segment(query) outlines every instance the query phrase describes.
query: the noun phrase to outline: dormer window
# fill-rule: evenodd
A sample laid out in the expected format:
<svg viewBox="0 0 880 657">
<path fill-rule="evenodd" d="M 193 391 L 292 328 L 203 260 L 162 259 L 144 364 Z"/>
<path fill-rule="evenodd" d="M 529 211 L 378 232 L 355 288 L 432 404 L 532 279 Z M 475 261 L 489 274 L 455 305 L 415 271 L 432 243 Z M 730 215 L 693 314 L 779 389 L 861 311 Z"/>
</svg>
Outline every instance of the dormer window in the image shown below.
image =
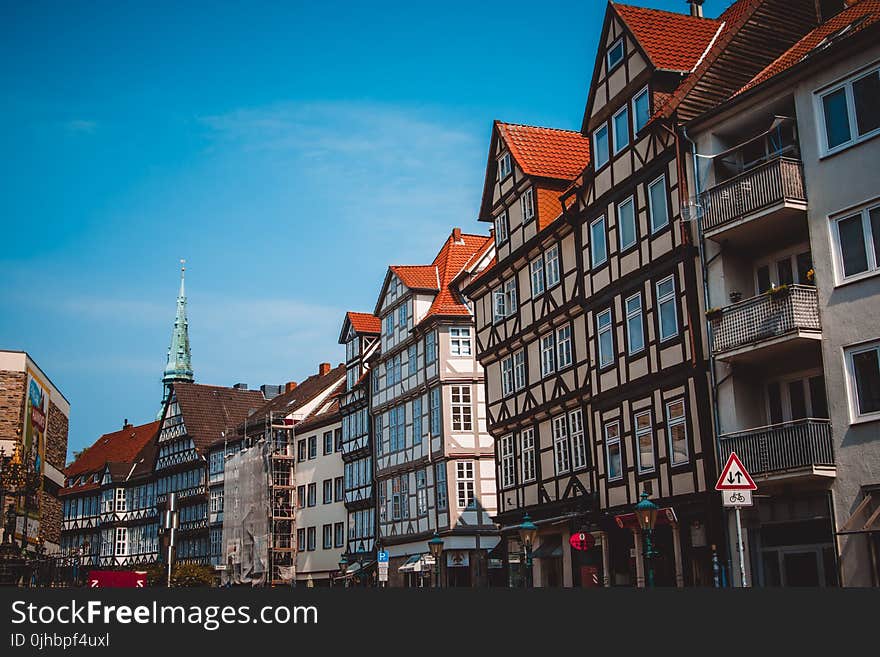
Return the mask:
<svg viewBox="0 0 880 657">
<path fill-rule="evenodd" d="M 535 215 L 534 200 L 533 189 L 529 188 L 524 193 L 521 200 L 522 206 L 522 218 L 524 223 L 530 221 Z"/>
<path fill-rule="evenodd" d="M 511 174 L 512 170 L 512 160 L 509 152 L 505 152 L 498 160 L 498 180 L 503 180 Z"/>
<path fill-rule="evenodd" d="M 607 69 L 609 73 L 611 71 L 622 62 L 625 55 L 623 39 L 622 37 L 611 45 L 607 52 Z"/>
</svg>

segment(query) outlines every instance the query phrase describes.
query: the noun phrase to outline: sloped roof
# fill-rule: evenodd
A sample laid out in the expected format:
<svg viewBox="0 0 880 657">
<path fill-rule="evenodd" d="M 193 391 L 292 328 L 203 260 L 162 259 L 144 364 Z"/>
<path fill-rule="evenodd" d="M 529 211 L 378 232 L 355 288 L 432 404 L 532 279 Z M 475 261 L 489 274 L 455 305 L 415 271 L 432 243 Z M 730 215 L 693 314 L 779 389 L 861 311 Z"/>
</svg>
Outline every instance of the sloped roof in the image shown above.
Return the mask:
<svg viewBox="0 0 880 657">
<path fill-rule="evenodd" d="M 610 4 L 627 26 L 656 69 L 683 72 L 691 71 L 705 51 L 716 34 L 721 24 L 720 20 L 667 11 L 614 3 Z"/>
<path fill-rule="evenodd" d="M 578 131 L 533 126 L 496 121 L 495 123 L 511 154 L 526 175 L 567 180 L 573 179 L 585 169 L 589 160 L 589 140 Z"/>
<path fill-rule="evenodd" d="M 261 425 L 270 412 L 287 415 L 295 412 L 300 408 L 312 401 L 329 388 L 345 378 L 345 364 L 340 364 L 325 374 L 315 374 L 307 378 L 293 389 L 275 397 L 259 406 L 251 416 L 252 420 L 248 421 L 249 427 L 252 421 L 254 426 Z M 244 417 L 236 423 L 242 429 Z"/>
<path fill-rule="evenodd" d="M 158 433 L 159 421 L 155 421 L 150 423 L 136 426 L 128 426 L 118 431 L 102 435 L 94 444 L 87 448 L 70 464 L 65 469 L 65 476 L 70 477 L 101 471 L 109 463 L 131 463 L 148 442 Z"/>
<path fill-rule="evenodd" d="M 465 266 L 471 262 L 476 254 L 482 253 L 494 243 L 494 239 L 490 236 L 460 233 L 453 232 L 446 241 L 434 260 L 433 266 L 437 268 L 441 283 L 441 287 L 422 321 L 436 315 L 449 316 L 470 316 L 470 310 L 452 284 L 455 279 Z"/>
<path fill-rule="evenodd" d="M 740 94 L 790 69 L 812 54 L 817 47 L 831 46 L 849 38 L 880 21 L 880 0 L 860 0 L 807 34 L 799 41 L 762 70 L 734 95 Z M 835 35 L 835 33 L 846 28 L 845 32 Z M 826 37 L 832 37 L 826 42 Z"/>
<path fill-rule="evenodd" d="M 371 313 L 348 311 L 347 317 L 352 327 L 356 333 L 378 334 L 381 333 L 381 322 L 378 317 Z"/>
<path fill-rule="evenodd" d="M 222 432 L 241 423 L 251 412 L 265 404 L 265 399 L 259 390 L 248 390 L 184 382 L 176 382 L 173 387 L 188 434 L 193 440 L 198 450 L 203 450 L 215 442 L 222 440 Z"/>
<path fill-rule="evenodd" d="M 346 380 L 344 378 L 338 381 L 322 404 L 313 409 L 306 418 L 296 424 L 296 432 L 307 431 L 320 426 L 340 420 L 340 405 L 339 398 L 345 391 Z"/>
<path fill-rule="evenodd" d="M 408 288 L 414 290 L 421 290 L 438 291 L 438 273 L 436 269 L 433 265 L 393 265 L 389 268 L 401 281 Z"/>
</svg>

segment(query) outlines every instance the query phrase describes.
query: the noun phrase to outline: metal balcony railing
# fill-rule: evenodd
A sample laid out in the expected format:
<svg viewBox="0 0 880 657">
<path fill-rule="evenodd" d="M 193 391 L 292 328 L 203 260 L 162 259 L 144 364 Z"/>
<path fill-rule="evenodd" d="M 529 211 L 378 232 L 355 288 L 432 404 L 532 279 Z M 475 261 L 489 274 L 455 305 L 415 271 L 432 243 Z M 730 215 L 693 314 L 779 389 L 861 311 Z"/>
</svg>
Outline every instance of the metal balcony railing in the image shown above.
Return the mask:
<svg viewBox="0 0 880 657">
<path fill-rule="evenodd" d="M 802 419 L 719 436 L 721 462 L 725 461 L 731 452 L 735 452 L 752 475 L 764 475 L 816 466 L 835 466 L 830 420 L 823 419 Z"/>
<path fill-rule="evenodd" d="M 806 202 L 806 196 L 803 178 L 803 167 L 801 161 L 791 158 L 779 157 L 717 185 L 702 194 L 702 204 L 704 208 L 704 231 L 710 231 L 720 227 L 727 223 L 785 201 Z"/>
<path fill-rule="evenodd" d="M 817 289 L 811 285 L 795 285 L 779 289 L 775 292 L 758 295 L 724 308 L 712 320 L 712 351 L 716 354 L 801 330 L 820 331 L 821 327 L 819 318 Z"/>
</svg>

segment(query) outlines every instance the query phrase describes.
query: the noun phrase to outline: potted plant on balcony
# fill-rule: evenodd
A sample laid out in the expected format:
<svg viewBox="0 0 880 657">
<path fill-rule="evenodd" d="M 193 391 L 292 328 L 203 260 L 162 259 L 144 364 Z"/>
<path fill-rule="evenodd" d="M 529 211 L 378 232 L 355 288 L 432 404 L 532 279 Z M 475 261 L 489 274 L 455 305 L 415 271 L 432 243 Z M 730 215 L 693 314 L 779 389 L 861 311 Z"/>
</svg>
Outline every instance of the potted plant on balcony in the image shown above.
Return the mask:
<svg viewBox="0 0 880 657">
<path fill-rule="evenodd" d="M 706 310 L 705 315 L 708 320 L 713 322 L 718 321 L 722 318 L 723 314 L 723 308 L 713 307 Z"/>
<path fill-rule="evenodd" d="M 770 298 L 775 299 L 781 299 L 785 297 L 789 294 L 790 288 L 788 284 L 784 284 L 777 286 L 774 284 L 765 292 Z"/>
<path fill-rule="evenodd" d="M 805 276 L 808 284 L 815 286 L 816 282 L 815 277 L 816 279 L 816 274 L 814 268 L 811 267 L 806 273 Z"/>
</svg>

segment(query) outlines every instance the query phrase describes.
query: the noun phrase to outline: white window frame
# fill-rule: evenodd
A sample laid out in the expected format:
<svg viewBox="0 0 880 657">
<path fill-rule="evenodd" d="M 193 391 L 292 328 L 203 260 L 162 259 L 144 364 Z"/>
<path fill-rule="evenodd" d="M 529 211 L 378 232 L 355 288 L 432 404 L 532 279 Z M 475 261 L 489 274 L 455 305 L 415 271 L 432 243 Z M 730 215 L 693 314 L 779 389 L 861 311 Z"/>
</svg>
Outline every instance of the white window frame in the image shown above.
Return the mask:
<svg viewBox="0 0 880 657">
<path fill-rule="evenodd" d="M 870 67 L 857 72 L 831 85 L 815 91 L 813 95 L 815 112 L 818 124 L 817 137 L 819 141 L 820 159 L 832 155 L 847 149 L 872 138 L 880 133 L 880 126 L 862 135 L 858 135 L 858 130 L 853 89 L 853 84 L 861 79 L 871 75 L 880 75 L 880 68 L 874 63 Z M 850 140 L 829 148 L 827 140 L 827 130 L 823 98 L 844 88 L 850 133 Z"/>
<path fill-rule="evenodd" d="M 615 206 L 616 213 L 618 237 L 619 248 L 621 252 L 626 250 L 635 245 L 638 241 L 638 230 L 637 226 L 638 220 L 634 196 L 630 196 Z M 625 244 L 623 241 L 623 236 L 621 210 L 627 206 L 631 207 L 632 219 L 631 217 L 632 231 L 632 241 Z"/>
<path fill-rule="evenodd" d="M 631 113 L 634 136 L 638 134 L 640 130 L 646 126 L 649 121 L 650 123 L 651 114 L 650 99 L 648 86 L 647 85 L 634 95 L 631 101 Z M 637 100 L 643 96 L 647 97 L 648 107 L 648 112 L 646 120 L 644 124 L 640 126 L 638 124 L 638 113 L 636 107 Z"/>
<path fill-rule="evenodd" d="M 871 224 L 870 215 L 872 210 L 880 211 L 880 206 L 876 200 L 862 207 L 837 213 L 830 218 L 831 235 L 834 254 L 834 266 L 837 284 L 847 283 L 875 276 L 880 274 L 880 253 L 877 253 L 874 247 L 873 228 Z M 861 218 L 862 235 L 865 242 L 865 251 L 868 268 L 864 271 L 852 274 L 847 276 L 845 272 L 843 248 L 841 243 L 839 226 L 841 222 L 858 216 Z"/>
<path fill-rule="evenodd" d="M 600 369 L 612 365 L 614 362 L 614 337 L 613 332 L 614 328 L 611 308 L 602 311 L 596 314 L 597 338 L 597 359 Z M 602 338 L 605 333 L 609 333 L 611 340 L 611 355 L 610 360 L 604 361 L 602 355 Z M 605 316 L 608 320 L 607 324 L 602 323 Z"/>
<path fill-rule="evenodd" d="M 556 328 L 556 370 L 560 371 L 571 366 L 573 362 L 572 343 L 572 329 L 570 324 L 566 324 Z"/>
<path fill-rule="evenodd" d="M 606 458 L 606 474 L 608 481 L 618 481 L 623 479 L 624 473 L 623 446 L 622 448 L 620 429 L 620 423 L 618 419 L 613 421 L 605 423 L 603 428 Z M 611 472 L 611 446 L 616 446 L 620 464 L 618 474 L 613 476 Z M 613 439 L 609 437 L 609 430 L 612 426 L 616 428 L 616 435 Z"/>
<path fill-rule="evenodd" d="M 581 409 L 576 409 L 568 412 L 569 428 L 569 432 L 572 448 L 572 471 L 576 471 L 587 467 L 587 456 L 584 427 L 583 424 L 583 415 Z"/>
<path fill-rule="evenodd" d="M 555 372 L 555 337 L 553 331 L 541 337 L 540 341 L 541 361 L 541 366 L 542 378 L 549 376 Z"/>
<path fill-rule="evenodd" d="M 687 409 L 684 397 L 666 402 L 665 406 L 666 420 L 667 443 L 669 451 L 669 463 L 671 467 L 686 465 L 690 460 L 688 441 Z M 682 424 L 684 428 L 684 433 L 685 459 L 676 461 L 672 440 L 672 428 Z M 670 413 L 670 407 L 681 404 L 682 415 L 675 418 L 671 418 Z"/>
<path fill-rule="evenodd" d="M 661 343 L 676 338 L 679 334 L 678 311 L 678 306 L 676 296 L 676 292 L 675 275 L 670 275 L 657 282 L 655 288 L 658 335 Z M 672 316 L 675 324 L 675 328 L 674 332 L 668 335 L 664 335 L 662 317 L 662 310 L 664 305 L 672 303 L 673 312 Z M 672 291 L 661 296 L 660 287 L 670 281 L 672 284 Z"/>
<path fill-rule="evenodd" d="M 607 122 L 595 129 L 592 135 L 592 147 L 591 154 L 596 153 L 596 158 L 594 162 L 594 167 L 596 171 L 600 170 L 610 162 L 612 145 L 609 125 Z M 602 160 L 603 150 L 598 147 L 598 135 L 604 131 L 605 133 L 606 148 L 604 154 L 604 158 Z"/>
<path fill-rule="evenodd" d="M 556 286 L 561 280 L 560 270 L 559 247 L 557 243 L 548 248 L 544 255 L 544 270 L 546 289 L 548 290 Z"/>
<path fill-rule="evenodd" d="M 451 399 L 451 425 L 453 431 L 473 431 L 473 406 L 471 385 L 454 385 L 450 387 Z"/>
<path fill-rule="evenodd" d="M 454 356 L 468 356 L 472 355 L 471 342 L 471 334 L 470 327 L 450 327 L 449 331 L 450 339 L 450 354 Z"/>
<path fill-rule="evenodd" d="M 515 478 L 516 462 L 514 448 L 514 439 L 513 434 L 508 434 L 500 438 L 499 449 L 499 457 L 501 480 L 501 489 L 507 489 L 513 487 L 516 483 Z"/>
<path fill-rule="evenodd" d="M 611 124 L 611 135 L 613 144 L 612 149 L 613 155 L 617 155 L 630 145 L 631 139 L 630 132 L 629 103 L 623 105 L 620 109 L 612 115 Z M 617 127 L 618 116 L 619 117 L 626 112 L 626 140 L 623 144 L 618 144 Z"/>
<path fill-rule="evenodd" d="M 590 256 L 591 268 L 595 268 L 607 262 L 608 258 L 607 230 L 606 217 L 603 215 L 590 223 Z M 602 255 L 601 259 L 597 259 L 596 252 L 596 241 L 595 228 L 601 224 L 602 230 Z"/>
<path fill-rule="evenodd" d="M 534 428 L 525 428 L 520 433 L 521 471 L 521 479 L 522 483 L 532 482 L 536 480 L 536 451 L 534 433 Z"/>
<path fill-rule="evenodd" d="M 863 414 L 860 409 L 854 359 L 856 355 L 873 351 L 878 352 L 878 360 L 880 360 L 880 339 L 854 345 L 844 347 L 843 351 L 845 362 L 846 380 L 851 422 L 856 423 L 870 422 L 880 420 L 880 411 L 870 411 Z"/>
<path fill-rule="evenodd" d="M 557 475 L 569 472 L 571 468 L 568 435 L 567 418 L 565 414 L 552 418 L 552 424 L 555 472 Z"/>
<path fill-rule="evenodd" d="M 494 218 L 495 232 L 495 242 L 500 245 L 508 241 L 509 237 L 508 214 L 506 209 Z"/>
<path fill-rule="evenodd" d="M 660 176 L 648 184 L 647 192 L 649 212 L 649 218 L 652 234 L 658 232 L 669 225 L 669 207 L 665 173 Z M 664 219 L 662 224 L 656 224 L 655 219 L 655 210 L 651 190 L 659 184 L 662 185 L 664 204 Z"/>
<path fill-rule="evenodd" d="M 126 556 L 128 552 L 128 536 L 127 527 L 116 527 L 114 537 L 114 556 Z"/>
<path fill-rule="evenodd" d="M 507 313 L 507 317 L 514 315 L 518 309 L 518 305 L 516 281 L 516 277 L 515 276 L 504 282 L 505 306 Z"/>
<path fill-rule="evenodd" d="M 532 297 L 536 297 L 544 293 L 546 288 L 545 283 L 544 255 L 540 255 L 532 260 L 529 265 L 531 285 Z"/>
<path fill-rule="evenodd" d="M 507 307 L 507 297 L 504 284 L 503 284 L 494 289 L 492 294 L 493 300 L 493 323 L 498 323 L 504 320 L 508 316 Z"/>
<path fill-rule="evenodd" d="M 124 488 L 116 488 L 114 496 L 114 508 L 116 512 L 127 512 L 127 505 L 126 492 Z"/>
<path fill-rule="evenodd" d="M 626 323 L 627 345 L 627 351 L 628 355 L 633 355 L 645 350 L 645 338 L 642 294 L 639 292 L 625 299 Z M 641 346 L 636 349 L 633 348 L 632 339 L 632 324 L 634 320 L 638 322 L 638 330 L 641 337 Z M 638 308 L 631 308 L 631 302 L 638 299 Z"/>
<path fill-rule="evenodd" d="M 530 222 L 535 216 L 535 209 L 534 192 L 532 186 L 523 192 L 521 199 L 522 220 L 524 224 Z"/>
<path fill-rule="evenodd" d="M 512 355 L 513 367 L 513 390 L 518 391 L 524 389 L 527 384 L 527 375 L 525 359 L 525 349 L 520 349 Z"/>
<path fill-rule="evenodd" d="M 456 481 L 457 501 L 458 509 L 463 510 L 472 510 L 476 508 L 475 480 L 474 479 L 474 465 L 473 461 L 456 461 Z"/>
<path fill-rule="evenodd" d="M 653 472 L 656 468 L 656 452 L 654 446 L 654 437 L 652 411 L 649 409 L 647 410 L 638 411 L 633 414 L 633 428 L 635 435 L 635 447 L 637 459 L 637 465 L 639 473 Z M 652 462 L 649 467 L 642 463 L 641 439 L 646 436 L 650 437 L 651 453 L 651 458 Z M 645 428 L 639 428 L 639 418 L 648 415 L 648 426 Z"/>
<path fill-rule="evenodd" d="M 505 151 L 498 159 L 498 178 L 499 182 L 505 180 L 513 171 L 511 152 Z"/>
<path fill-rule="evenodd" d="M 623 37 L 620 37 L 611 44 L 606 52 L 606 74 L 607 74 L 616 69 L 624 60 L 626 56 L 626 50 Z M 620 57 L 616 61 L 612 62 L 612 53 L 619 47 L 620 49 Z"/>
<path fill-rule="evenodd" d="M 513 356 L 510 356 L 501 360 L 500 365 L 501 378 L 502 396 L 508 396 L 514 393 L 514 371 Z"/>
</svg>

